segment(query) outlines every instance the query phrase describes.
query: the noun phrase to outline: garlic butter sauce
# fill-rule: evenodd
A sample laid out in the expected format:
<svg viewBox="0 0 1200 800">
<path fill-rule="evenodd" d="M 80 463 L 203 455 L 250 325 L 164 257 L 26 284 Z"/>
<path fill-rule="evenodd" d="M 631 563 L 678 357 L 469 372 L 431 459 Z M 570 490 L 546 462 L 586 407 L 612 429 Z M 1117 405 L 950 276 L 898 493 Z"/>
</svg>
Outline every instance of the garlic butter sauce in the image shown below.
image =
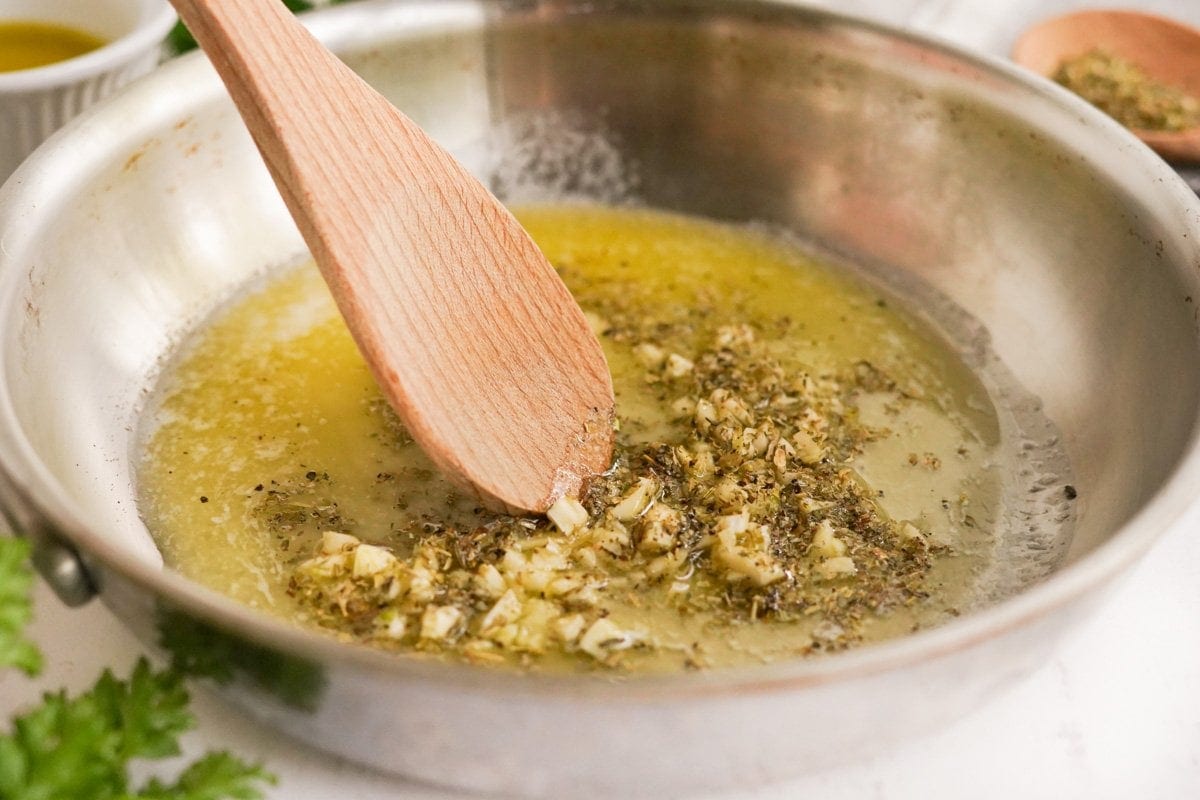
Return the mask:
<svg viewBox="0 0 1200 800">
<path fill-rule="evenodd" d="M 1001 509 L 1000 422 L 986 390 L 948 346 L 878 291 L 763 231 L 661 213 L 586 206 L 548 206 L 519 209 L 519 216 L 592 319 L 612 368 L 620 423 L 618 464 L 586 497 L 545 520 L 499 519 L 447 485 L 408 437 L 378 392 L 311 263 L 281 275 L 225 308 L 189 342 L 163 376 L 143 439 L 139 492 L 142 514 L 169 568 L 249 605 L 373 646 L 431 657 L 549 669 L 673 671 L 810 656 L 892 637 L 948 620 L 969 605 L 994 553 L 993 528 Z"/>
</svg>

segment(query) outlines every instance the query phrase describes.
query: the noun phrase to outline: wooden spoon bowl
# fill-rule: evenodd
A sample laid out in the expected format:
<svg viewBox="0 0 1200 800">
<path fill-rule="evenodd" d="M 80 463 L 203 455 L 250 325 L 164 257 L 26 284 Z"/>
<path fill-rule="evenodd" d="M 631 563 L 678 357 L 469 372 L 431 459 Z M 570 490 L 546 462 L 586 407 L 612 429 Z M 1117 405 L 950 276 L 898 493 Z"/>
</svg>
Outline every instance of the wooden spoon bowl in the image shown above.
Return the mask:
<svg viewBox="0 0 1200 800">
<path fill-rule="evenodd" d="M 1063 61 L 1099 49 L 1134 63 L 1153 79 L 1178 88 L 1190 95 L 1200 97 L 1200 30 L 1163 17 L 1139 12 L 1116 10 L 1097 10 L 1077 12 L 1048 20 L 1028 30 L 1015 44 L 1011 55 L 1016 63 L 1050 78 Z M 1134 129 L 1133 133 L 1168 161 L 1200 164 L 1200 127 L 1175 132 Z"/>
</svg>

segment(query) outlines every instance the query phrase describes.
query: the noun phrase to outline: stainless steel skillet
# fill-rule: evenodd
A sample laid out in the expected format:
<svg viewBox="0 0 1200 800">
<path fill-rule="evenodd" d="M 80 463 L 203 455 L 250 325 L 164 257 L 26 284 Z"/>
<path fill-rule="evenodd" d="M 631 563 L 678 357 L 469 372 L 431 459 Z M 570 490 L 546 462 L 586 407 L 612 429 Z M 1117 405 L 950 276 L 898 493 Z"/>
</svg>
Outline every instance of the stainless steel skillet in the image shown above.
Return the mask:
<svg viewBox="0 0 1200 800">
<path fill-rule="evenodd" d="M 868 752 L 957 717 L 1039 664 L 1058 638 L 1165 529 L 1193 520 L 1196 455 L 1200 207 L 1184 185 L 1135 139 L 1066 94 L 1004 65 L 880 27 L 779 2 L 477 2 L 445 1 L 354 4 L 311 17 L 312 27 L 352 65 L 509 198 L 566 193 L 779 225 L 884 274 L 916 277 L 982 324 L 994 353 L 1060 431 L 1075 473 L 1075 535 L 1050 577 L 1033 576 L 1018 593 L 934 631 L 827 659 L 732 671 L 618 682 L 512 675 L 391 658 L 290 628 L 165 572 L 136 515 L 131 464 L 136 415 L 160 362 L 191 325 L 253 277 L 300 254 L 301 244 L 233 111 L 201 58 L 175 62 L 83 118 L 50 142 L 0 191 L 0 458 L 11 485 L 4 505 L 50 561 L 73 568 L 77 551 L 93 588 L 141 636 L 218 679 L 226 696 L 290 734 L 376 766 L 439 783 L 537 795 L 642 794 L 760 782 Z"/>
</svg>

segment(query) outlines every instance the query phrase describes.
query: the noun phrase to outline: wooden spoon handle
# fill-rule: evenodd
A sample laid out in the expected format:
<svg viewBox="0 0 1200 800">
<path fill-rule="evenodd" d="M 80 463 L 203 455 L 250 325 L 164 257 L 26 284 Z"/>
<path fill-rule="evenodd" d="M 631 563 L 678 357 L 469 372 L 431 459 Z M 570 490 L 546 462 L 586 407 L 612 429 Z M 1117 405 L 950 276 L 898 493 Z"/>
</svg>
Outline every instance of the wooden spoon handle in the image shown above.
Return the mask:
<svg viewBox="0 0 1200 800">
<path fill-rule="evenodd" d="M 515 511 L 543 510 L 560 495 L 579 493 L 584 479 L 605 469 L 612 451 L 612 385 L 605 358 L 582 313 L 552 267 L 507 210 L 453 158 L 314 39 L 278 0 L 171 0 L 224 80 L 376 379 L 414 438 L 445 474 L 492 506 Z"/>
</svg>

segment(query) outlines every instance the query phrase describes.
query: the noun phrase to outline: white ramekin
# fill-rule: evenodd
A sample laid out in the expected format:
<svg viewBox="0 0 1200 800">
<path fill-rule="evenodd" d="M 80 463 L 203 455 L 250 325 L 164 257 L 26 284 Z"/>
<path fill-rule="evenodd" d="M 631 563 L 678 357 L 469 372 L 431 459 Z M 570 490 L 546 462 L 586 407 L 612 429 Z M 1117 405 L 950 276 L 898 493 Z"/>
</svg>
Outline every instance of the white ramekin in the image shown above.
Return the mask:
<svg viewBox="0 0 1200 800">
<path fill-rule="evenodd" d="M 0 21 L 35 21 L 66 25 L 96 35 L 108 43 L 103 47 L 79 57 L 38 68 L 0 73 L 0 182 L 6 179 L 29 153 L 65 122 L 96 101 L 158 64 L 163 40 L 177 17 L 166 0 L 0 0 Z"/>
</svg>

